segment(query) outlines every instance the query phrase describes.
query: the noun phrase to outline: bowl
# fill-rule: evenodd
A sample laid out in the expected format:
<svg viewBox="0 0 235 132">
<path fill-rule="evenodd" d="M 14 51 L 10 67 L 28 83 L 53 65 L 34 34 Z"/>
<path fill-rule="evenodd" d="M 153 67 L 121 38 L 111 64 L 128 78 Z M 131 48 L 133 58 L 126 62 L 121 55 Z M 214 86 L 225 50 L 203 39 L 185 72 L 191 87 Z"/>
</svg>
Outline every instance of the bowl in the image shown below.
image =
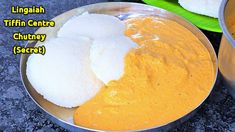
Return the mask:
<svg viewBox="0 0 235 132">
<path fill-rule="evenodd" d="M 233 97 L 235 99 L 235 55 L 235 38 L 232 37 L 231 31 L 233 28 L 233 32 L 235 32 L 235 10 L 234 6 L 235 4 L 235 0 L 223 0 L 220 8 L 219 17 L 220 24 L 223 31 L 223 34 L 220 46 L 219 53 L 219 67 L 220 71 L 222 74 L 224 83 L 226 87 L 230 93 Z"/>
<path fill-rule="evenodd" d="M 53 19 L 56 23 L 55 27 L 48 27 L 44 28 L 44 27 L 38 29 L 35 33 L 38 34 L 47 34 L 47 39 L 55 37 L 58 30 L 68 19 L 76 15 L 79 15 L 85 12 L 94 13 L 99 13 L 113 15 L 118 17 L 122 20 L 128 18 L 140 16 L 145 15 L 153 15 L 161 17 L 175 21 L 189 30 L 202 42 L 209 52 L 213 62 L 214 70 L 214 82 L 212 86 L 211 85 L 211 90 L 213 89 L 215 81 L 216 81 L 218 65 L 217 67 L 217 58 L 213 48 L 211 44 L 205 36 L 200 30 L 190 23 L 184 19 L 165 10 L 147 5 L 134 3 L 122 2 L 108 2 L 106 3 L 99 3 L 85 6 L 74 9 L 66 12 L 58 16 Z M 72 131 L 101 131 L 99 130 L 93 129 L 75 125 L 73 123 L 73 113 L 76 108 L 70 108 L 72 109 L 64 108 L 60 107 L 46 100 L 39 94 L 35 90 L 32 86 L 27 78 L 26 73 L 26 63 L 29 56 L 28 54 L 22 54 L 20 62 L 20 69 L 21 73 L 22 81 L 25 87 L 25 89 L 31 98 L 37 105 L 52 121 L 65 128 Z M 156 126 L 152 128 L 143 129 L 143 130 L 154 131 L 164 131 L 168 130 L 177 125 L 185 121 L 195 114 L 200 105 L 204 102 L 205 98 L 194 110 L 174 121 L 161 126 Z M 29 41 L 26 45 L 26 47 L 30 47 L 37 46 L 40 42 L 33 41 Z M 209 95 L 211 91 L 207 94 Z"/>
</svg>

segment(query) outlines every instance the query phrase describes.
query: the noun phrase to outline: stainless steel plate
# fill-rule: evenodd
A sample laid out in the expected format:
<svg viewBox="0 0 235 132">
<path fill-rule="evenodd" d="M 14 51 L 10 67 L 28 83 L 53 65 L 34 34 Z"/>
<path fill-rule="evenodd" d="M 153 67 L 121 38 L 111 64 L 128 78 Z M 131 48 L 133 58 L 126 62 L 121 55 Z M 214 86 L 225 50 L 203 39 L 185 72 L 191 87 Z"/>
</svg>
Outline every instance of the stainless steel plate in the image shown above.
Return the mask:
<svg viewBox="0 0 235 132">
<path fill-rule="evenodd" d="M 121 19 L 125 19 L 131 17 L 135 17 L 141 15 L 152 15 L 159 16 L 164 18 L 173 20 L 177 22 L 185 27 L 189 30 L 196 36 L 199 38 L 199 39 L 205 46 L 208 50 L 212 59 L 214 67 L 214 72 L 215 76 L 214 81 L 216 80 L 217 74 L 217 58 L 213 48 L 211 44 L 201 31 L 190 23 L 180 17 L 161 9 L 154 7 L 142 4 L 122 2 L 111 2 L 107 3 L 102 3 L 94 4 L 77 8 L 66 12 L 52 19 L 56 22 L 56 26 L 52 28 L 53 27 L 39 28 L 35 33 L 42 34 L 47 34 L 47 40 L 51 38 L 55 37 L 58 30 L 68 19 L 76 15 L 79 15 L 85 12 L 107 14 L 116 16 Z M 85 131 L 86 130 L 90 130 L 94 131 L 94 129 L 84 128 L 86 127 L 77 126 L 73 124 L 73 113 L 75 108 L 71 109 L 63 108 L 53 104 L 46 100 L 40 95 L 34 89 L 27 78 L 26 73 L 26 63 L 29 55 L 25 54 L 21 55 L 20 67 L 22 80 L 26 90 L 32 99 L 49 117 L 52 120 L 59 125 L 70 130 L 75 131 L 81 130 Z M 169 122 L 169 123 L 162 126 L 157 126 L 153 128 L 145 129 L 146 130 L 163 131 L 167 130 L 176 125 L 186 120 L 194 114 L 197 108 L 191 112 L 179 119 L 173 122 Z M 26 47 L 31 47 L 40 43 L 38 42 L 28 42 Z M 214 84 L 210 87 L 213 88 Z M 202 104 L 198 104 L 198 108 L 199 106 Z"/>
</svg>

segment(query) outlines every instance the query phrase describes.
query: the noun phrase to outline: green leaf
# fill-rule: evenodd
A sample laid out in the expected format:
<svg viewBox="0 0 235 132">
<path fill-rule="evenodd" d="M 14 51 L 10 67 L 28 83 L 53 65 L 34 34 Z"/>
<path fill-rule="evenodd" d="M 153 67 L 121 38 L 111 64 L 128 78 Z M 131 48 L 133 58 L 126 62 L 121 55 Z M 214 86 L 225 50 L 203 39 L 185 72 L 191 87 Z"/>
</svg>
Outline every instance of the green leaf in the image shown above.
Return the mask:
<svg viewBox="0 0 235 132">
<path fill-rule="evenodd" d="M 174 13 L 178 15 L 183 17 L 198 27 L 202 29 L 210 31 L 217 32 L 221 33 L 222 31 L 219 24 L 218 19 L 194 13 L 191 12 L 182 8 L 178 2 L 178 0 L 142 0 L 146 3 L 150 5 L 158 7 Z"/>
</svg>

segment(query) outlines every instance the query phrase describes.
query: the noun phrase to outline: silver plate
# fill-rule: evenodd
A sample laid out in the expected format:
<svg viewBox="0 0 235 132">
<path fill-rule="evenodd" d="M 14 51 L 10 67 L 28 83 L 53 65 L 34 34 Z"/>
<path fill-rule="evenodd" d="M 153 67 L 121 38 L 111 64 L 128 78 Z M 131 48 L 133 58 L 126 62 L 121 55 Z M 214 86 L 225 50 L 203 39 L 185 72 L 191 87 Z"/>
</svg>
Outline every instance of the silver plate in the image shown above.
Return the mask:
<svg viewBox="0 0 235 132">
<path fill-rule="evenodd" d="M 212 59 L 214 68 L 214 72 L 215 76 L 213 85 L 211 86 L 211 90 L 213 89 L 217 76 L 217 68 L 218 70 L 217 62 L 217 58 L 213 48 L 211 44 L 201 31 L 193 25 L 184 19 L 165 10 L 150 6 L 142 4 L 123 2 L 109 2 L 105 3 L 99 3 L 85 6 L 74 9 L 66 12 L 52 19 L 56 22 L 56 26 L 54 27 L 39 28 L 35 33 L 38 34 L 47 34 L 47 39 L 55 37 L 58 30 L 68 19 L 76 15 L 79 15 L 85 12 L 107 14 L 116 16 L 122 19 L 144 15 L 153 15 L 161 17 L 175 21 L 182 25 L 193 33 L 204 45 L 208 50 Z M 43 98 L 40 94 L 38 94 L 32 86 L 27 78 L 26 73 L 26 63 L 29 55 L 24 53 L 21 57 L 20 66 L 21 75 L 23 83 L 27 92 L 32 99 L 38 106 L 41 110 L 45 112 L 52 121 L 63 127 L 72 131 L 100 131 L 98 130 L 92 129 L 74 125 L 73 122 L 73 113 L 76 108 L 69 109 L 60 107 L 51 103 Z M 204 99 L 194 110 L 183 116 L 179 119 L 161 126 L 156 126 L 152 128 L 144 129 L 142 130 L 164 131 L 168 130 L 176 125 L 181 123 L 188 119 L 195 113 L 197 109 L 204 101 Z M 25 47 L 32 47 L 40 43 L 38 42 L 33 42 L 29 41 Z M 208 95 L 211 93 L 209 91 Z"/>
</svg>

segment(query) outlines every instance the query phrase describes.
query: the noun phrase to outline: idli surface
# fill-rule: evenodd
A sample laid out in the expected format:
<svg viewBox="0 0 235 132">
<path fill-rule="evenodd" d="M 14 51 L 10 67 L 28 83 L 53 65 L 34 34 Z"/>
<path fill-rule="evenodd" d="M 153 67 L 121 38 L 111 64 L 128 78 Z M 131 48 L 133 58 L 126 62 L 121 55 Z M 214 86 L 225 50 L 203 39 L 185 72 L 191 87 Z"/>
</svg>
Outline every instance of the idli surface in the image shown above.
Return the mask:
<svg viewBox="0 0 235 132">
<path fill-rule="evenodd" d="M 123 35 L 119 36 L 104 38 L 94 40 L 90 50 L 90 53 L 91 67 L 96 76 L 102 81 L 106 84 L 110 81 L 113 80 L 117 80 L 123 75 L 124 69 L 124 62 L 126 54 L 133 48 L 136 48 L 138 45 L 135 43 L 129 38 Z"/>
<path fill-rule="evenodd" d="M 220 3 L 221 5 L 222 0 L 179 0 L 179 4 L 184 8 L 192 12 L 200 14 L 205 15 L 216 18 L 218 18 Z"/>
<path fill-rule="evenodd" d="M 59 106 L 66 107 L 74 107 L 78 106 L 82 104 L 94 96 L 99 90 L 103 84 L 100 80 L 98 80 L 92 71 L 90 67 L 89 53 L 90 51 L 91 42 L 89 38 L 76 36 L 76 40 L 71 39 L 59 38 L 55 38 L 45 42 L 43 44 L 46 48 L 46 55 L 34 54 L 30 55 L 27 62 L 26 73 L 28 79 L 37 92 L 41 94 L 44 98 L 53 103 Z"/>
<path fill-rule="evenodd" d="M 67 21 L 60 29 L 57 34 L 58 37 L 64 37 L 73 38 L 79 36 L 84 36 L 88 37 L 92 39 L 102 38 L 104 37 L 115 36 L 124 34 L 125 28 L 125 24 L 123 23 L 117 18 L 113 16 L 101 14 L 92 14 L 87 13 L 77 16 L 75 16 Z"/>
</svg>

